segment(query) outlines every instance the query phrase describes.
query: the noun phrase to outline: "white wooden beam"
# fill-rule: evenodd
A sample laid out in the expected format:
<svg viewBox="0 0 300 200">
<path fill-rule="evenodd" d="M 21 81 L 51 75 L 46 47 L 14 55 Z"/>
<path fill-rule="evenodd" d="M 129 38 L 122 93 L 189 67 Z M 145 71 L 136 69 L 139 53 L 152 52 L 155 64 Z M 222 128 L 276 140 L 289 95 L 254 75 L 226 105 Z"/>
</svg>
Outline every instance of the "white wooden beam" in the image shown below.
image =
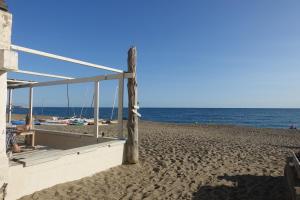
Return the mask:
<svg viewBox="0 0 300 200">
<path fill-rule="evenodd" d="M 30 124 L 30 128 L 33 128 L 33 89 L 31 86 L 29 89 L 29 114 Z"/>
<path fill-rule="evenodd" d="M 68 79 L 72 79 L 74 78 L 70 77 L 58 75 L 43 73 L 29 71 L 21 70 L 16 70 L 18 71 L 14 71 L 12 72 L 19 73 L 33 75 L 38 76 L 49 77 L 53 78 Z"/>
<path fill-rule="evenodd" d="M 8 98 L 8 123 L 11 123 L 12 109 L 12 89 L 7 90 L 9 91 Z"/>
<path fill-rule="evenodd" d="M 95 137 L 98 138 L 99 136 L 99 81 L 97 81 L 95 82 L 94 91 L 94 119 L 95 133 Z"/>
<path fill-rule="evenodd" d="M 71 58 L 66 57 L 40 51 L 32 49 L 19 46 L 15 45 L 11 45 L 11 47 L 13 50 L 20 51 L 28 53 L 42 56 L 46 57 L 60 60 L 64 61 L 78 64 L 95 68 L 111 71 L 121 73 L 123 73 L 123 70 L 116 69 L 100 65 L 87 62 Z"/>
<path fill-rule="evenodd" d="M 36 83 L 38 82 L 23 80 L 11 79 L 7 79 L 7 82 L 10 83 L 30 83 L 28 84 L 32 83 Z"/>
<path fill-rule="evenodd" d="M 120 78 L 122 79 L 119 79 L 118 92 L 118 137 L 123 139 L 124 138 L 123 127 L 123 105 L 124 89 L 124 78 Z"/>
<path fill-rule="evenodd" d="M 79 83 L 92 82 L 104 80 L 110 80 L 119 79 L 123 77 L 123 74 L 109 74 L 111 75 L 106 75 L 98 76 L 83 78 L 78 78 L 63 80 L 50 81 L 46 82 L 40 82 L 26 85 L 22 85 L 14 88 L 20 88 L 33 87 L 50 86 L 57 85 L 72 84 Z M 132 78 L 134 74 L 130 73 L 124 73 L 124 78 Z"/>
</svg>

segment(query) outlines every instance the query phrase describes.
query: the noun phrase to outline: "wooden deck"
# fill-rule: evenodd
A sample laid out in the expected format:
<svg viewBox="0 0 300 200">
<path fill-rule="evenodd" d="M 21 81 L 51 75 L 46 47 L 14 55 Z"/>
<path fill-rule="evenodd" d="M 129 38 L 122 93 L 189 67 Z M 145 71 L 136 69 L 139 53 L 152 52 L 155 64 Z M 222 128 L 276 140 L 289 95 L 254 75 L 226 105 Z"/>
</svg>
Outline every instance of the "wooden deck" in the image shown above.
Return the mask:
<svg viewBox="0 0 300 200">
<path fill-rule="evenodd" d="M 25 166 L 29 166 L 53 160 L 59 158 L 59 152 L 61 152 L 64 150 L 54 149 L 44 146 L 36 146 L 36 148 L 34 149 L 26 149 L 20 153 L 14 153 L 10 161 L 10 167 L 11 165 L 22 164 L 25 168 Z"/>
</svg>

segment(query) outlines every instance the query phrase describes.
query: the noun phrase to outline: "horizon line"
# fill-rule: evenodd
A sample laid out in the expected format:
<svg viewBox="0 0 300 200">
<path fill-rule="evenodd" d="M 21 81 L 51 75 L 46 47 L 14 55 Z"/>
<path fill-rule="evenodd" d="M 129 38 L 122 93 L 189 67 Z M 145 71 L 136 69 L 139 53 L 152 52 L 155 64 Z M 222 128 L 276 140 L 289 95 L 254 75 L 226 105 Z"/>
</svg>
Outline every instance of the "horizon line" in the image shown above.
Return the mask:
<svg viewBox="0 0 300 200">
<path fill-rule="evenodd" d="M 151 108 L 155 108 L 155 109 L 159 108 L 164 109 L 300 109 L 300 107 L 161 107 L 148 106 L 144 107 L 140 107 L 140 109 L 146 108 L 145 109 Z M 33 108 L 69 108 L 66 106 L 33 106 Z M 88 106 L 90 107 L 74 106 L 70 106 L 70 108 L 95 108 Z M 103 107 L 99 107 L 99 109 L 104 108 L 113 108 L 109 106 L 101 106 Z M 17 105 L 12 107 L 29 108 L 25 106 L 20 106 Z M 119 107 L 115 107 L 116 110 Z M 127 107 L 122 107 L 125 108 L 129 108 Z"/>
</svg>

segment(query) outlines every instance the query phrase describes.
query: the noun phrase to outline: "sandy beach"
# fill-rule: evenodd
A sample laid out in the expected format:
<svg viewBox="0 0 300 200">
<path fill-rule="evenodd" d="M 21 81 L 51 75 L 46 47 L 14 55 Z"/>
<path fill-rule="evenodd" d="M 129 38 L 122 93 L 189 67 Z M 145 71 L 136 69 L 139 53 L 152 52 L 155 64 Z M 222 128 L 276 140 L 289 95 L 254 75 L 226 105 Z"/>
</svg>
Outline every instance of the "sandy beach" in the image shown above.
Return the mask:
<svg viewBox="0 0 300 200">
<path fill-rule="evenodd" d="M 57 185 L 51 188 L 43 190 L 22 198 L 22 200 L 37 199 L 143 199 L 195 199 L 206 200 L 245 199 L 278 200 L 286 199 L 285 181 L 283 175 L 285 160 L 291 150 L 297 150 L 300 145 L 300 132 L 296 130 L 274 129 L 261 129 L 246 127 L 215 125 L 184 125 L 149 122 L 142 121 L 139 126 L 140 156 L 140 164 L 119 166 L 98 174 L 72 182 Z M 61 126 L 52 128 L 81 132 L 91 132 L 92 127 Z M 110 126 L 101 126 L 101 130 L 107 135 L 112 135 L 115 124 Z"/>
</svg>

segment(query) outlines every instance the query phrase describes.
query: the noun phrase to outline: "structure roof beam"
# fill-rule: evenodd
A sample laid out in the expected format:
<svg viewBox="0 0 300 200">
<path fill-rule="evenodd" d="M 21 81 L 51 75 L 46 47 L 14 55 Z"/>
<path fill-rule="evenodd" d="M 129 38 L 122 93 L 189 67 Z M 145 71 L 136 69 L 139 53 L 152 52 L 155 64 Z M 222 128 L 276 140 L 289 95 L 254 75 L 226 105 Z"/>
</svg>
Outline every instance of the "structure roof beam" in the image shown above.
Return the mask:
<svg viewBox="0 0 300 200">
<path fill-rule="evenodd" d="M 123 70 L 121 70 L 96 64 L 75 59 L 66 57 L 53 54 L 45 52 L 32 49 L 15 45 L 11 45 L 11 49 L 28 53 L 42 56 L 46 57 L 60 60 L 64 61 L 78 64 L 95 68 L 111 71 L 121 73 L 123 73 Z"/>
<path fill-rule="evenodd" d="M 16 70 L 18 71 L 14 71 L 12 72 L 19 73 L 33 75 L 38 76 L 49 77 L 53 78 L 68 79 L 72 79 L 74 78 L 70 77 L 58 75 L 43 73 L 29 71 L 21 70 Z"/>
</svg>

